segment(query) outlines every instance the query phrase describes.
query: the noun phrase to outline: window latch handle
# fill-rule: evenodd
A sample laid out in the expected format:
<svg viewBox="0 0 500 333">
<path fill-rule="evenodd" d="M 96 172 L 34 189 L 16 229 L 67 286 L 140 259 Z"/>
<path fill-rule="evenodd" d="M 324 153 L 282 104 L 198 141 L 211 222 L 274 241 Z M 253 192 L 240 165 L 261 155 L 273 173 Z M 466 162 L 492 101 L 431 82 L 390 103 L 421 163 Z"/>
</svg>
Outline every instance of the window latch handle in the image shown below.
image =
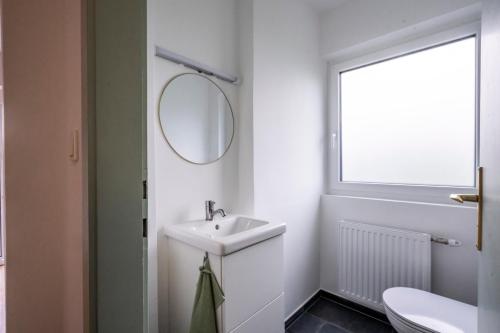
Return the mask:
<svg viewBox="0 0 500 333">
<path fill-rule="evenodd" d="M 332 131 L 331 138 L 331 146 L 332 150 L 336 148 L 336 146 L 337 134 L 333 132 Z"/>
</svg>

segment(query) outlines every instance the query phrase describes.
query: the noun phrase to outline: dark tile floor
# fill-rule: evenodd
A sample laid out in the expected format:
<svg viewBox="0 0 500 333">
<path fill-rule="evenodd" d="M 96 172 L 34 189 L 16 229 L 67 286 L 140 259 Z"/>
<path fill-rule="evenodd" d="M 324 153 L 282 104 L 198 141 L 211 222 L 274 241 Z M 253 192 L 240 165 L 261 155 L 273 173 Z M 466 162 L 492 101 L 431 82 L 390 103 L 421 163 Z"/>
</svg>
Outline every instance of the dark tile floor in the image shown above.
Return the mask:
<svg viewBox="0 0 500 333">
<path fill-rule="evenodd" d="M 286 333 L 396 333 L 388 322 L 382 321 L 369 316 L 331 300 L 320 297 L 299 317 L 286 329 Z"/>
</svg>

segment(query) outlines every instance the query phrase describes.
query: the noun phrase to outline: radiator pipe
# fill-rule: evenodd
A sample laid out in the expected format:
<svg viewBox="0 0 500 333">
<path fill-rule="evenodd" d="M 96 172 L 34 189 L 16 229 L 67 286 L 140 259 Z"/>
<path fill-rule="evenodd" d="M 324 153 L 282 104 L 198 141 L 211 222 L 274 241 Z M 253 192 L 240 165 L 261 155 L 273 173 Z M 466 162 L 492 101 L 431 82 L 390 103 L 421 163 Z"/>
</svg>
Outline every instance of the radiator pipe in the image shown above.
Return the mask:
<svg viewBox="0 0 500 333">
<path fill-rule="evenodd" d="M 440 244 L 447 245 L 453 247 L 458 247 L 462 245 L 462 242 L 458 240 L 445 238 L 445 237 L 436 236 L 432 235 L 431 237 L 431 241 Z"/>
</svg>

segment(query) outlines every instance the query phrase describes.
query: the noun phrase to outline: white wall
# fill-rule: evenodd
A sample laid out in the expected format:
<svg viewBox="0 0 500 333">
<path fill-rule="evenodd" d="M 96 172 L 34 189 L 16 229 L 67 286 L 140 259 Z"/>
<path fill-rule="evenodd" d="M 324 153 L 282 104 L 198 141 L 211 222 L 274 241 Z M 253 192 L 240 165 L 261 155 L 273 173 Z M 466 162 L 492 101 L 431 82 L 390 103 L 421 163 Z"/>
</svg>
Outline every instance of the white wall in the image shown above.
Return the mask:
<svg viewBox="0 0 500 333">
<path fill-rule="evenodd" d="M 472 19 L 478 8 L 466 7 L 477 2 L 468 0 L 436 1 L 383 0 L 383 2 L 351 1 L 333 11 L 321 14 L 321 30 L 318 13 L 299 0 L 230 0 L 150 0 L 148 4 L 148 24 L 149 28 L 148 153 L 150 234 L 149 241 L 149 304 L 151 332 L 157 331 L 156 323 L 158 319 L 160 332 L 166 332 L 168 297 L 166 287 L 166 262 L 168 255 L 162 230 L 163 225 L 203 217 L 203 200 L 212 199 L 228 210 L 286 222 L 288 230 L 285 236 L 285 272 L 286 316 L 290 315 L 320 287 L 335 292 L 334 241 L 333 222 L 339 218 L 348 218 L 453 236 L 465 242 L 462 248 L 434 247 L 433 284 L 436 292 L 473 303 L 475 299 L 475 252 L 473 248 L 473 213 L 472 209 L 417 203 L 399 203 L 389 201 L 324 197 L 322 203 L 321 268 L 320 263 L 320 196 L 324 191 L 324 160 L 326 123 L 324 110 L 326 67 L 319 57 L 332 55 L 394 32 L 407 29 L 453 10 L 460 11 L 456 15 L 463 23 Z M 232 104 L 236 119 L 235 140 L 227 155 L 216 163 L 204 166 L 192 165 L 178 158 L 164 140 L 157 119 L 157 105 L 163 85 L 173 76 L 188 70 L 155 57 L 152 52 L 156 44 L 225 71 L 240 75 L 243 80 L 239 87 L 219 82 Z"/>
<path fill-rule="evenodd" d="M 412 34 L 418 34 L 429 28 L 450 28 L 455 24 L 465 23 L 477 18 L 480 12 L 480 1 L 476 0 L 381 0 L 374 1 L 369 0 L 352 0 L 331 11 L 326 11 L 321 14 L 321 54 L 326 57 L 333 58 L 340 56 L 347 50 L 352 52 L 361 47 L 370 47 L 370 41 L 376 40 L 384 36 L 391 42 L 396 40 L 400 41 Z M 439 17 L 445 14 L 449 17 Z"/>
<path fill-rule="evenodd" d="M 285 237 L 285 315 L 290 315 L 319 288 L 319 199 L 323 189 L 324 153 L 323 149 L 324 123 L 324 80 L 326 69 L 319 56 L 319 25 L 317 13 L 303 3 L 289 0 L 254 0 L 254 96 L 253 100 L 255 215 L 286 222 L 287 230 Z"/>
<path fill-rule="evenodd" d="M 236 207 L 240 207 L 238 198 L 239 166 L 239 157 L 239 113 L 238 98 L 240 87 L 214 79 L 227 96 L 233 108 L 236 123 L 234 140 L 231 147 L 225 156 L 217 162 L 206 165 L 196 165 L 188 163 L 177 156 L 168 145 L 162 134 L 157 115 L 157 108 L 162 88 L 173 76 L 190 70 L 154 56 L 153 52 L 155 44 L 226 72 L 240 76 L 238 30 L 235 1 L 219 0 L 204 1 L 194 0 L 151 0 L 148 4 L 148 74 L 148 154 L 149 204 L 149 281 L 150 332 L 167 332 L 168 322 L 167 268 L 168 251 L 162 228 L 166 225 L 192 219 L 204 218 L 204 201 L 210 199 L 217 202 L 217 206 L 234 213 Z"/>
<path fill-rule="evenodd" d="M 243 213 L 252 214 L 254 211 L 254 179 L 253 140 L 254 136 L 253 129 L 253 79 L 254 63 L 253 40 L 254 36 L 253 7 L 253 1 L 247 0 L 236 0 L 237 6 L 238 37 L 239 65 L 241 76 L 241 82 L 239 94 L 239 126 L 237 130 L 238 140 L 238 149 L 239 171 L 238 183 L 237 188 L 239 200 L 236 207 L 236 211 Z"/>
<path fill-rule="evenodd" d="M 336 221 L 340 219 L 351 219 L 356 221 L 420 231 L 457 239 L 464 242 L 463 246 L 455 248 L 432 244 L 432 290 L 437 293 L 476 305 L 477 265 L 477 253 L 474 247 L 475 241 L 475 210 L 452 205 L 370 198 L 382 195 L 375 193 L 358 193 L 359 197 L 352 197 L 328 195 L 322 197 L 321 256 L 321 287 L 337 294 L 336 245 Z M 476 0 L 425 0 L 421 1 L 405 0 L 360 1 L 353 0 L 321 16 L 321 51 L 323 56 L 335 61 L 386 47 L 391 44 L 423 34 L 454 26 L 477 19 L 481 9 Z M 439 193 L 439 202 L 446 202 L 447 194 Z M 336 194 L 344 194 L 341 190 L 333 189 Z"/>
<path fill-rule="evenodd" d="M 149 246 L 149 287 L 150 331 L 166 332 L 168 324 L 167 310 L 168 304 L 166 262 L 168 255 L 162 230 L 163 225 L 203 217 L 203 200 L 214 199 L 218 206 L 234 212 L 252 214 L 286 222 L 288 226 L 285 248 L 286 266 L 286 315 L 290 314 L 319 288 L 319 198 L 323 188 L 324 151 L 323 147 L 325 66 L 319 55 L 319 22 L 317 13 L 299 1 L 283 1 L 214 0 L 208 2 L 196 0 L 150 0 L 148 7 L 148 75 L 148 172 L 150 197 L 149 208 L 150 229 Z M 242 83 L 238 86 L 219 82 L 232 104 L 236 119 L 235 140 L 227 155 L 216 163 L 203 166 L 191 165 L 178 158 L 167 145 L 161 133 L 157 118 L 157 105 L 163 85 L 173 76 L 186 70 L 154 56 L 152 50 L 156 44 L 230 73 L 241 75 Z"/>
</svg>

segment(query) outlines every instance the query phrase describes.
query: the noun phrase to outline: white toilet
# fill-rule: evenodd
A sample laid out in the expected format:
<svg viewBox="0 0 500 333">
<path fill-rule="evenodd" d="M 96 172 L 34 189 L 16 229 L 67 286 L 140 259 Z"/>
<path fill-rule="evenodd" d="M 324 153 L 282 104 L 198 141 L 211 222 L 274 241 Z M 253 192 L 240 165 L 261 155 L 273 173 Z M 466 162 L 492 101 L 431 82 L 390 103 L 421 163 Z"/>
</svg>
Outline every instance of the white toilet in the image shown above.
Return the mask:
<svg viewBox="0 0 500 333">
<path fill-rule="evenodd" d="M 417 289 L 401 287 L 396 287 L 385 290 L 383 294 L 383 298 L 386 314 L 389 320 L 398 333 L 436 332 L 445 333 L 477 333 L 477 307 L 434 294 Z"/>
</svg>

